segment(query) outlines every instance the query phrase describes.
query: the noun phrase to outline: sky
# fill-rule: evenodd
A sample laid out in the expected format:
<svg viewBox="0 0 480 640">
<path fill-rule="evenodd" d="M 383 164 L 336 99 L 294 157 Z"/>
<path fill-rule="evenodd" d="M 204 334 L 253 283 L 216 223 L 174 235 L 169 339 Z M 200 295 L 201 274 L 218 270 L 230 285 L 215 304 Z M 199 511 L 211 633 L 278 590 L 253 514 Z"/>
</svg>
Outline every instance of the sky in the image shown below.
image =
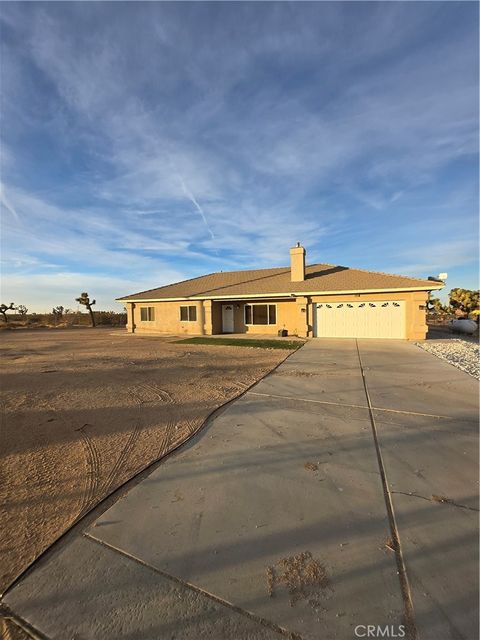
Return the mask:
<svg viewBox="0 0 480 640">
<path fill-rule="evenodd" d="M 146 2 L 1 2 L 1 209 L 2 281 L 1 302 L 27 305 L 30 311 L 45 312 L 57 304 L 76 309 L 75 299 L 84 290 L 97 300 L 97 309 L 122 309 L 117 297 L 210 272 L 289 265 L 289 248 L 299 241 L 307 248 L 307 260 L 420 277 L 448 272 L 447 287 L 478 288 L 478 4 L 474 2 L 281 2 Z"/>
</svg>

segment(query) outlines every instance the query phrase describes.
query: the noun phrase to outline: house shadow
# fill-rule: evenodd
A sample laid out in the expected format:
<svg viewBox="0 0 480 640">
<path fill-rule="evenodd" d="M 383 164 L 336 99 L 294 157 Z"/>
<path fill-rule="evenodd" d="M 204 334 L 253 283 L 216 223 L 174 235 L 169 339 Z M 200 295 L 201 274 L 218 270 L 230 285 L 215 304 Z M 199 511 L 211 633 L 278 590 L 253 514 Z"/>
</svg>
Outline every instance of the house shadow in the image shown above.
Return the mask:
<svg viewBox="0 0 480 640">
<path fill-rule="evenodd" d="M 350 268 L 338 265 L 330 268 L 324 269 L 318 269 L 305 275 L 305 280 L 313 279 L 319 277 L 330 275 L 344 271 Z"/>
</svg>

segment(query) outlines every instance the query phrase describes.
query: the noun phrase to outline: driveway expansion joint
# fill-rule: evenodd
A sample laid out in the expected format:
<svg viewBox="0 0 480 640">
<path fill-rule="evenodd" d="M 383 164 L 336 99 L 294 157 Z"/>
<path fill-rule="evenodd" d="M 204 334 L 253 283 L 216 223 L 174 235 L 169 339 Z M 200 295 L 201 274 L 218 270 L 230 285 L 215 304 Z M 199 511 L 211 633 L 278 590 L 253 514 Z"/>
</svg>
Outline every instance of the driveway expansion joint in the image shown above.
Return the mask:
<svg viewBox="0 0 480 640">
<path fill-rule="evenodd" d="M 271 398 L 288 400 L 296 402 L 301 402 L 335 406 L 368 410 L 371 408 L 373 411 L 380 412 L 385 412 L 423 417 L 428 417 L 438 419 L 454 420 L 454 418 L 450 416 L 432 414 L 386 408 L 377 407 L 365 405 L 361 405 L 339 402 L 327 401 L 295 397 L 291 396 L 264 393 L 249 391 L 246 394 L 256 396 Z"/>
<path fill-rule="evenodd" d="M 387 479 L 386 471 L 379 441 L 374 413 L 372 405 L 358 343 L 358 340 L 355 340 L 357 354 L 362 377 L 365 394 L 368 406 L 373 438 L 380 472 L 385 502 L 392 538 L 393 546 L 395 554 L 401 591 L 404 605 L 404 614 L 408 637 L 412 640 L 416 640 L 418 636 L 415 620 L 415 615 L 412 594 L 402 550 L 400 538 L 396 521 L 392 498 Z"/>
<path fill-rule="evenodd" d="M 207 598 L 243 616 L 248 618 L 254 622 L 292 640 L 303 640 L 302 636 L 287 630 L 271 621 L 256 615 L 190 583 L 181 579 L 162 570 L 129 553 L 86 532 L 83 532 L 83 537 L 142 566 L 147 569 L 192 591 L 199 595 Z M 44 640 L 42 637 L 38 640 Z"/>
<path fill-rule="evenodd" d="M 262 393 L 260 392 L 248 391 L 246 395 L 250 395 L 270 398 L 287 400 L 295 402 L 303 402 L 317 404 L 338 406 L 350 408 L 368 409 L 368 406 L 364 405 L 360 405 L 327 401 L 316 400 L 283 395 Z"/>
<path fill-rule="evenodd" d="M 11 621 L 14 625 L 20 629 L 33 640 L 50 640 L 49 637 L 37 629 L 29 622 L 20 616 L 4 603 L 0 603 L 0 618 Z"/>
<path fill-rule="evenodd" d="M 468 510 L 476 512 L 479 512 L 480 510 L 477 508 L 466 505 L 460 504 L 444 496 L 433 495 L 429 497 L 418 494 L 414 492 L 405 492 L 392 490 L 390 493 L 404 495 L 410 497 L 414 497 L 422 499 L 432 503 L 449 505 L 454 507 Z"/>
</svg>

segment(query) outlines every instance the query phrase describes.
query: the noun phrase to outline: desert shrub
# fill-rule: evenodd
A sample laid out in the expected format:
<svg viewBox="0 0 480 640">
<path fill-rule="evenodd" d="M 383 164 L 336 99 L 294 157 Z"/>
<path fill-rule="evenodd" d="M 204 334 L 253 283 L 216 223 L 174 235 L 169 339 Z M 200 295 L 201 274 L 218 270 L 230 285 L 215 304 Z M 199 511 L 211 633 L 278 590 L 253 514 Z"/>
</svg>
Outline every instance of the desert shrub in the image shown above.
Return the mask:
<svg viewBox="0 0 480 640">
<path fill-rule="evenodd" d="M 432 326 L 447 326 L 449 321 L 456 318 L 455 314 L 444 312 L 439 313 L 435 312 L 428 312 L 427 315 L 427 325 Z"/>
<path fill-rule="evenodd" d="M 14 328 L 23 327 L 55 327 L 59 328 L 81 326 L 89 327 L 91 323 L 89 314 L 78 311 L 67 310 L 61 315 L 57 313 L 33 313 L 24 315 L 18 314 L 11 314 L 8 323 L 0 322 L 1 326 Z M 125 326 L 127 321 L 126 313 L 120 313 L 113 311 L 94 311 L 96 325 L 102 326 Z"/>
<path fill-rule="evenodd" d="M 113 311 L 94 311 L 96 325 L 121 326 L 126 325 L 126 314 Z"/>
<path fill-rule="evenodd" d="M 74 326 L 84 324 L 89 324 L 88 316 L 86 319 L 86 322 L 82 322 L 82 317 L 85 315 L 80 312 L 65 312 L 63 318 L 63 322 L 64 320 L 66 326 Z"/>
</svg>

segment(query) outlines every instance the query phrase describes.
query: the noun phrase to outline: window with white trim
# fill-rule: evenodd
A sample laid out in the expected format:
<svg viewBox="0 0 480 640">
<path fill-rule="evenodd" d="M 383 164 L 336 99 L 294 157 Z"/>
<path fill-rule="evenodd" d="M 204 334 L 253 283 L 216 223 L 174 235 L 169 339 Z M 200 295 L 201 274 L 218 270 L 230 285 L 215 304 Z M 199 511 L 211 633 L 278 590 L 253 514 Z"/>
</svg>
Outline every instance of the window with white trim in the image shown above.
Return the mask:
<svg viewBox="0 0 480 640">
<path fill-rule="evenodd" d="M 197 320 L 197 311 L 196 306 L 180 306 L 180 321 L 185 322 L 193 322 Z"/>
<path fill-rule="evenodd" d="M 245 320 L 245 325 L 276 325 L 276 304 L 246 304 L 244 308 Z"/>
<path fill-rule="evenodd" d="M 153 307 L 141 307 L 140 312 L 140 318 L 142 322 L 146 322 L 147 321 L 151 322 L 155 320 L 155 308 Z"/>
</svg>

